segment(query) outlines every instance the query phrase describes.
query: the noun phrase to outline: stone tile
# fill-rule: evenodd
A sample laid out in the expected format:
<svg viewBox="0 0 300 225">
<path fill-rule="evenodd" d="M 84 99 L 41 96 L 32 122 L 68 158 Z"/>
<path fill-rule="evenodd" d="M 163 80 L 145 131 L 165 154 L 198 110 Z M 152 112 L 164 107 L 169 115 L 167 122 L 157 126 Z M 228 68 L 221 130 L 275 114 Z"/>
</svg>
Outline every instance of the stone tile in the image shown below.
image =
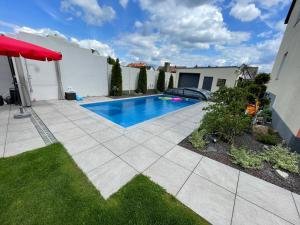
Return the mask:
<svg viewBox="0 0 300 225">
<path fill-rule="evenodd" d="M 119 158 L 116 158 L 88 173 L 88 176 L 91 181 L 100 192 L 102 196 L 106 199 L 111 195 L 116 192 L 123 186 L 133 178 L 138 172 L 136 171 L 126 163 L 124 162 Z"/>
<path fill-rule="evenodd" d="M 96 122 L 95 120 L 89 117 L 88 118 L 85 114 L 85 117 L 77 120 L 73 121 L 74 125 L 75 123 L 76 125 L 81 127 L 82 126 L 91 124 L 95 124 Z"/>
<path fill-rule="evenodd" d="M 203 157 L 203 158 L 195 170 L 194 173 L 206 178 L 211 181 L 221 186 L 234 193 L 236 192 L 236 188 L 237 184 L 239 171 L 233 168 L 216 161 L 208 158 L 207 157 Z"/>
<path fill-rule="evenodd" d="M 99 131 L 103 130 L 108 128 L 108 126 L 100 123 L 98 121 L 94 121 L 94 123 L 88 124 L 83 124 L 78 126 L 87 133 L 89 134 Z"/>
<path fill-rule="evenodd" d="M 68 119 L 73 121 L 82 119 L 87 118 L 87 114 L 82 112 L 77 112 L 79 113 L 68 115 L 66 115 Z"/>
<path fill-rule="evenodd" d="M 74 123 L 70 122 L 64 122 L 66 123 L 61 123 L 55 124 L 48 126 L 48 128 L 52 133 L 57 132 L 59 132 L 69 130 L 76 128 L 76 125 Z"/>
<path fill-rule="evenodd" d="M 178 146 L 176 146 L 164 156 L 166 158 L 173 162 L 178 164 L 183 167 L 191 171 L 194 169 L 202 157 L 201 155 L 196 153 L 177 145 Z"/>
<path fill-rule="evenodd" d="M 4 145 L 0 145 L 0 158 L 4 157 Z"/>
<path fill-rule="evenodd" d="M 153 136 L 152 134 L 141 129 L 137 129 L 139 128 L 135 129 L 129 131 L 125 133 L 125 137 L 126 136 L 138 143 L 142 143 L 149 139 Z"/>
<path fill-rule="evenodd" d="M 235 203 L 234 214 L 233 213 L 232 225 L 251 225 L 255 224 L 260 225 L 290 225 L 292 224 L 263 209 L 241 198 L 237 196 Z"/>
<path fill-rule="evenodd" d="M 22 141 L 10 143 L 7 143 L 5 147 L 5 152 L 4 156 L 6 157 L 15 155 L 28 151 L 45 146 L 45 144 L 41 137 L 39 137 L 37 138 L 24 140 Z"/>
<path fill-rule="evenodd" d="M 106 128 L 108 129 L 104 129 L 93 133 L 90 135 L 92 136 L 100 143 L 106 142 L 107 141 L 112 140 L 120 136 L 121 136 L 121 134 L 112 128 Z"/>
<path fill-rule="evenodd" d="M 116 156 L 107 149 L 101 145 L 97 145 L 85 151 L 79 153 L 75 155 L 73 155 L 73 158 L 79 167 L 86 173 L 102 165 L 112 159 L 116 157 Z"/>
<path fill-rule="evenodd" d="M 18 142 L 22 140 L 30 139 L 39 137 L 40 136 L 36 129 L 26 129 L 28 130 L 16 131 L 11 131 L 7 132 L 7 136 L 6 141 L 7 143 Z"/>
<path fill-rule="evenodd" d="M 79 128 L 74 128 L 66 131 L 56 132 L 53 133 L 57 140 L 59 140 L 59 141 L 64 143 L 65 142 L 69 141 L 73 139 L 79 138 L 86 135 L 86 133 Z"/>
<path fill-rule="evenodd" d="M 230 225 L 235 195 L 232 193 L 218 186 L 195 174 L 192 174 L 178 194 L 177 197 L 180 201 L 197 213 L 206 219 L 211 223 L 215 225 Z"/>
<path fill-rule="evenodd" d="M 141 145 L 139 145 L 120 156 L 122 159 L 128 163 L 138 171 L 141 172 L 145 170 L 147 168 L 153 163 L 160 157 L 159 155 L 147 149 Z"/>
<path fill-rule="evenodd" d="M 143 143 L 144 146 L 158 154 L 163 155 L 172 149 L 175 145 L 176 144 L 167 141 L 159 137 L 156 136 Z"/>
<path fill-rule="evenodd" d="M 289 221 L 296 224 L 299 223 L 299 216 L 292 198 L 291 192 L 286 190 L 282 188 L 255 177 L 242 172 L 240 174 L 238 190 L 238 195 L 251 202 Z"/>
<path fill-rule="evenodd" d="M 154 123 L 148 123 L 150 124 L 146 124 L 141 127 L 141 129 L 145 130 L 145 131 L 150 133 L 154 135 L 156 135 L 161 133 L 166 129 Z"/>
<path fill-rule="evenodd" d="M 178 133 L 183 135 L 184 136 L 189 136 L 194 130 L 194 129 L 180 125 L 175 125 L 175 126 L 170 129 L 170 130 Z"/>
<path fill-rule="evenodd" d="M 175 132 L 173 131 L 170 130 L 166 131 L 161 134 L 160 133 L 160 137 L 165 139 L 166 140 L 175 144 L 177 144 L 183 140 L 186 136 L 183 135 L 178 133 L 179 132 Z"/>
<path fill-rule="evenodd" d="M 0 134 L 0 145 L 4 145 L 6 140 L 6 134 L 4 133 L 2 134 Z"/>
<path fill-rule="evenodd" d="M 15 124 L 11 124 L 9 125 L 7 130 L 8 132 L 13 131 L 19 131 L 28 129 L 35 128 L 33 124 L 31 123 L 33 122 L 27 122 L 29 123 Z"/>
<path fill-rule="evenodd" d="M 183 122 L 178 124 L 178 125 L 186 127 L 191 129 L 195 129 L 198 128 L 196 123 L 195 122 L 185 121 Z"/>
<path fill-rule="evenodd" d="M 0 124 L 0 136 L 2 136 L 6 135 L 7 129 L 7 125 L 6 125 L 1 126 Z"/>
<path fill-rule="evenodd" d="M 98 142 L 91 137 L 87 135 L 85 135 L 85 136 L 73 139 L 66 142 L 64 144 L 65 147 L 70 154 L 73 155 L 75 154 L 91 148 L 99 144 L 98 143 Z"/>
<path fill-rule="evenodd" d="M 173 127 L 175 124 L 172 122 L 166 121 L 162 119 L 157 119 L 153 121 L 153 123 L 158 125 L 166 129 L 169 128 Z"/>
<path fill-rule="evenodd" d="M 106 147 L 117 155 L 120 155 L 126 152 L 134 147 L 138 145 L 139 144 L 135 142 L 127 137 L 123 135 L 124 136 L 117 137 L 109 141 L 103 143 L 104 147 L 105 145 Z"/>
<path fill-rule="evenodd" d="M 62 117 L 57 117 L 49 119 L 43 119 L 43 122 L 48 126 L 56 124 L 69 122 L 71 121 L 66 118 L 67 117 L 60 116 Z"/>
<path fill-rule="evenodd" d="M 144 175 L 149 176 L 151 180 L 158 184 L 167 190 L 167 192 L 173 195 L 176 195 L 190 174 L 191 172 L 172 162 L 164 158 L 161 158 L 143 173 Z"/>
</svg>

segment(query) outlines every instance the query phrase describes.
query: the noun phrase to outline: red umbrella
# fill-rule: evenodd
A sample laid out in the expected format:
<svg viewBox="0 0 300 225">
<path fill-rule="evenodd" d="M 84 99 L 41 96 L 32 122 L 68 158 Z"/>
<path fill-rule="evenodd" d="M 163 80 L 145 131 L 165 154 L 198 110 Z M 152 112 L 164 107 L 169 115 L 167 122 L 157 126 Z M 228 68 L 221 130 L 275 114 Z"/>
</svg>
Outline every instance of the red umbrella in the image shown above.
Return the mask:
<svg viewBox="0 0 300 225">
<path fill-rule="evenodd" d="M 0 35 L 0 55 L 8 56 L 17 57 L 21 56 L 28 59 L 32 59 L 42 61 L 50 61 L 55 60 L 53 61 L 61 60 L 62 58 L 62 54 L 58 52 L 53 51 L 27 42 L 22 41 L 2 35 Z"/>
</svg>

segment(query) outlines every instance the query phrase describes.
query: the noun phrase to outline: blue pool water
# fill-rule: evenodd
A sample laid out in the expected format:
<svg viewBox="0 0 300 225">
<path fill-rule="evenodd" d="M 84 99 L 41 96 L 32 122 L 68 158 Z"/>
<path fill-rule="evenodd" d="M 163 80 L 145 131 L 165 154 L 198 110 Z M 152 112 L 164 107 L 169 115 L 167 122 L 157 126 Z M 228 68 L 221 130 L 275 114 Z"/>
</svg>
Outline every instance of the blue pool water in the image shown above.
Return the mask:
<svg viewBox="0 0 300 225">
<path fill-rule="evenodd" d="M 161 95 L 159 96 L 155 96 L 143 97 L 127 99 L 105 102 L 87 104 L 83 104 L 82 107 L 86 108 L 97 114 L 102 116 L 126 128 L 136 124 L 177 110 L 194 104 L 200 101 L 191 99 L 186 99 L 177 102 L 169 100 L 162 100 L 158 97 L 167 97 Z"/>
</svg>

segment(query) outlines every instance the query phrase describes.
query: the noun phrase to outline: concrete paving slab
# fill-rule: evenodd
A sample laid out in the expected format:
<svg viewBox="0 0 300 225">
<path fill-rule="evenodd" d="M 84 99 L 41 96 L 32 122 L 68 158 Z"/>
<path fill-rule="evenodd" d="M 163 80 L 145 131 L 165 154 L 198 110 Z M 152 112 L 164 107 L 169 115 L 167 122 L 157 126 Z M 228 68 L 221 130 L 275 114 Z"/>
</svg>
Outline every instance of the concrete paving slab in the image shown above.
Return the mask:
<svg viewBox="0 0 300 225">
<path fill-rule="evenodd" d="M 91 148 L 98 145 L 99 144 L 96 140 L 91 137 L 87 135 L 80 137 L 68 141 L 64 143 L 64 145 L 68 152 L 72 155 L 76 154 L 83 151 Z"/>
<path fill-rule="evenodd" d="M 234 213 L 233 216 L 232 221 L 232 225 L 284 225 L 290 225 L 292 224 L 275 215 L 251 203 L 237 196 L 235 203 Z"/>
<path fill-rule="evenodd" d="M 161 186 L 166 189 L 167 192 L 173 195 L 176 195 L 190 174 L 191 172 L 188 170 L 162 157 L 161 159 L 160 159 L 144 172 L 143 174 L 150 177 L 150 179 Z"/>
<path fill-rule="evenodd" d="M 206 178 L 211 181 L 221 186 L 234 193 L 236 192 L 237 183 L 239 174 L 239 171 L 233 168 L 216 161 L 208 158 L 207 157 L 203 157 L 203 158 L 195 170 L 194 173 Z"/>
<path fill-rule="evenodd" d="M 48 129 L 53 133 L 57 132 L 66 131 L 76 128 L 76 125 L 74 123 L 70 122 L 66 122 L 64 123 L 59 123 L 48 126 Z"/>
<path fill-rule="evenodd" d="M 230 225 L 231 221 L 232 212 L 234 204 L 234 194 L 218 186 L 195 174 L 192 174 L 178 194 L 177 198 L 186 205 L 194 211 L 206 219 L 210 222 L 215 225 Z"/>
<path fill-rule="evenodd" d="M 237 194 L 243 198 L 271 212 L 281 217 L 290 222 L 295 224 L 299 223 L 299 216 L 290 191 L 286 190 L 282 188 L 260 179 L 242 172 L 240 174 L 238 190 Z"/>
<path fill-rule="evenodd" d="M 120 157 L 138 171 L 141 172 L 143 171 L 156 161 L 160 156 L 157 154 L 146 148 L 141 145 L 139 145 L 130 150 L 120 156 Z"/>
<path fill-rule="evenodd" d="M 97 168 L 89 173 L 88 172 L 88 176 L 91 181 L 100 192 L 102 196 L 106 199 L 110 197 L 113 193 L 117 192 L 117 191 L 134 177 L 138 172 L 136 171 L 126 163 L 121 160 L 120 158 L 116 158 Z"/>
<path fill-rule="evenodd" d="M 160 137 L 165 139 L 166 140 L 175 144 L 177 144 L 183 140 L 186 136 L 170 130 L 168 130 L 160 134 Z"/>
<path fill-rule="evenodd" d="M 166 158 L 173 162 L 174 162 L 191 171 L 195 168 L 201 159 L 202 157 L 201 155 L 193 152 L 178 145 L 176 146 L 164 156 Z"/>
<path fill-rule="evenodd" d="M 131 139 L 138 143 L 142 143 L 146 141 L 147 140 L 148 140 L 152 137 L 154 136 L 152 134 L 141 129 L 137 128 L 138 129 L 133 129 L 128 131 L 128 132 L 125 133 L 125 137 L 126 136 Z"/>
<path fill-rule="evenodd" d="M 38 148 L 44 147 L 45 145 L 45 144 L 41 137 L 38 137 L 38 138 L 23 140 L 18 142 L 6 143 L 4 157 L 13 156 L 24 152 Z"/>
<path fill-rule="evenodd" d="M 116 157 L 114 154 L 104 147 L 100 145 L 97 145 L 87 150 L 74 155 L 73 156 L 74 161 L 75 161 L 80 168 L 86 173 L 87 173 L 96 168 L 111 160 Z"/>
<path fill-rule="evenodd" d="M 123 135 L 122 136 L 116 137 L 116 138 L 103 143 L 103 145 L 113 152 L 117 155 L 120 155 L 126 152 L 139 144 Z"/>
<path fill-rule="evenodd" d="M 172 149 L 175 145 L 176 144 L 167 141 L 157 136 L 154 137 L 143 143 L 144 146 L 156 153 L 160 155 L 163 155 Z"/>
<path fill-rule="evenodd" d="M 58 140 L 63 143 L 67 142 L 74 139 L 79 138 L 86 135 L 86 133 L 79 128 L 74 128 L 72 129 L 58 132 L 54 132 L 53 134 L 56 138 Z"/>
<path fill-rule="evenodd" d="M 122 135 L 123 134 L 121 134 L 112 128 L 108 128 L 92 133 L 91 136 L 93 136 L 99 143 L 103 143 L 110 140 L 113 140 Z"/>
</svg>

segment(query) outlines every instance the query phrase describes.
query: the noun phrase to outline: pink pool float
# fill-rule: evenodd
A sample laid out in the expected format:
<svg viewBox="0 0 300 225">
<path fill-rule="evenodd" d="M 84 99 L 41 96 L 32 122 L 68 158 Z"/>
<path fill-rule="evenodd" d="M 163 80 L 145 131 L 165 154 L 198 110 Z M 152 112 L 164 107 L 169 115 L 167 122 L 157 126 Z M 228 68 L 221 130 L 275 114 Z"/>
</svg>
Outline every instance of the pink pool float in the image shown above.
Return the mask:
<svg viewBox="0 0 300 225">
<path fill-rule="evenodd" d="M 179 102 L 177 101 L 182 101 L 184 99 L 177 97 L 176 98 L 172 98 L 172 101 Z"/>
</svg>

